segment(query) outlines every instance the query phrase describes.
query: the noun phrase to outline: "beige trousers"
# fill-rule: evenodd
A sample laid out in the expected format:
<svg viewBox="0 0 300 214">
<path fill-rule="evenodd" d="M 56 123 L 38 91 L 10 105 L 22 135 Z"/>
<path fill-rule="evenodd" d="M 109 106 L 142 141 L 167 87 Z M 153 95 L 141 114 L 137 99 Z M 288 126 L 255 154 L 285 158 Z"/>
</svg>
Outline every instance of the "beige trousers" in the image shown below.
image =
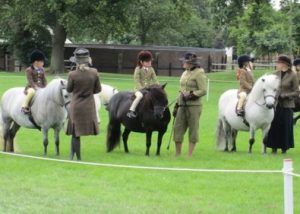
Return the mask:
<svg viewBox="0 0 300 214">
<path fill-rule="evenodd" d="M 27 90 L 27 94 L 24 100 L 23 101 L 22 107 L 28 108 L 29 106 L 29 104 L 31 100 L 35 93 L 35 89 L 31 88 L 28 88 Z"/>
<path fill-rule="evenodd" d="M 242 109 L 246 99 L 247 95 L 247 93 L 245 92 L 240 92 L 238 95 L 239 98 L 237 108 L 238 111 Z"/>
<path fill-rule="evenodd" d="M 131 105 L 129 110 L 134 111 L 135 111 L 137 106 L 143 97 L 143 95 L 140 91 L 136 91 L 135 94 L 135 98 Z"/>
</svg>

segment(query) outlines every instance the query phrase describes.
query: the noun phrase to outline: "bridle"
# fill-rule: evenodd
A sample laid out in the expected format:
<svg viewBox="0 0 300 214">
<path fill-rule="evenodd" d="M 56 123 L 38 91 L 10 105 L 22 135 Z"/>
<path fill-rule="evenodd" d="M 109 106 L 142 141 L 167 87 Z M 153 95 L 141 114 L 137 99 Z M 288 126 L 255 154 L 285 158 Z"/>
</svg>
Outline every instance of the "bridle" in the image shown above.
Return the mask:
<svg viewBox="0 0 300 214">
<path fill-rule="evenodd" d="M 69 101 L 65 102 L 63 91 L 63 90 L 67 89 L 65 87 L 61 87 L 60 90 L 60 95 L 63 101 L 62 100 L 62 104 L 58 104 L 62 107 L 64 107 L 67 111 L 67 106 L 70 104 L 71 100 L 67 100 Z"/>
<path fill-rule="evenodd" d="M 268 95 L 264 95 L 264 103 L 261 104 L 257 102 L 257 101 L 256 99 L 255 104 L 257 104 L 257 105 L 262 107 L 265 106 L 266 106 L 266 99 L 269 97 L 273 98 L 276 102 L 278 96 L 275 96 L 270 94 Z"/>
</svg>

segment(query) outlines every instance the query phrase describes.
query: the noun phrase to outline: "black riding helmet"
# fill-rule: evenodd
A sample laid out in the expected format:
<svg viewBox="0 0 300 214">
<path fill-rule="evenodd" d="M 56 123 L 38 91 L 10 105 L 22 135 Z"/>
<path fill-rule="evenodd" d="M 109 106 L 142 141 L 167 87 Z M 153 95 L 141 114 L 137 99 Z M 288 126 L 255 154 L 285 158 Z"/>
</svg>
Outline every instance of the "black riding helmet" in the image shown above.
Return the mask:
<svg viewBox="0 0 300 214">
<path fill-rule="evenodd" d="M 300 58 L 296 58 L 293 62 L 294 67 L 295 66 L 300 65 Z"/>
<path fill-rule="evenodd" d="M 31 52 L 30 59 L 30 63 L 33 63 L 35 61 L 44 61 L 45 63 L 46 58 L 44 53 L 42 51 L 38 50 L 35 50 Z"/>
<path fill-rule="evenodd" d="M 250 56 L 246 55 L 240 55 L 242 56 L 238 57 L 238 62 L 239 68 L 243 68 L 243 67 L 246 62 L 250 62 L 251 60 Z"/>
</svg>

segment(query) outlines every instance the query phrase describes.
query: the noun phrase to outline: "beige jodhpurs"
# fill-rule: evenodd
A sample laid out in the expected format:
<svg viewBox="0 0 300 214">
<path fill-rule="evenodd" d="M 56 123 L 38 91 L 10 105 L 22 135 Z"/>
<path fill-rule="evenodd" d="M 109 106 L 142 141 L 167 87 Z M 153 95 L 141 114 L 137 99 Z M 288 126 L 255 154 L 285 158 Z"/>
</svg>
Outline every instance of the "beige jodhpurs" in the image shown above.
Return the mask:
<svg viewBox="0 0 300 214">
<path fill-rule="evenodd" d="M 135 111 L 137 106 L 143 97 L 143 95 L 140 91 L 136 91 L 135 94 L 135 98 L 131 105 L 129 110 L 131 111 Z"/>
<path fill-rule="evenodd" d="M 35 93 L 35 89 L 31 88 L 28 88 L 27 90 L 27 94 L 24 100 L 23 101 L 22 107 L 28 108 L 29 106 L 29 104 L 31 100 Z"/>
<path fill-rule="evenodd" d="M 240 92 L 238 95 L 239 98 L 237 108 L 238 111 L 242 109 L 246 99 L 247 95 L 247 93 L 245 92 Z"/>
</svg>

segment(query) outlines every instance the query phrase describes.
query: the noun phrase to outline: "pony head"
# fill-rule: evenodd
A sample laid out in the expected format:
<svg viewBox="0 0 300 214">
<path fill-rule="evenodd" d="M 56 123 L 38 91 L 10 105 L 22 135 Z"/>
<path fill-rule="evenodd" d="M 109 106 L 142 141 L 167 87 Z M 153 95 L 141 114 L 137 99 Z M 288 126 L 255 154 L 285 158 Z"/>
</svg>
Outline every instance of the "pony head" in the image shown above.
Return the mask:
<svg viewBox="0 0 300 214">
<path fill-rule="evenodd" d="M 149 101 L 151 98 L 151 102 L 153 106 L 154 112 L 154 117 L 159 118 L 163 118 L 164 114 L 164 112 L 168 106 L 168 101 L 167 96 L 164 90 L 166 84 L 162 85 L 156 84 L 148 87 L 147 90 L 149 92 L 148 95 Z"/>
<path fill-rule="evenodd" d="M 66 89 L 67 85 L 67 81 L 63 79 L 60 80 L 60 84 L 61 96 L 63 105 L 67 108 L 65 109 L 68 109 L 68 105 L 70 104 L 72 94 L 67 91 Z"/>
<path fill-rule="evenodd" d="M 257 80 L 262 82 L 262 89 L 263 95 L 265 102 L 266 107 L 270 109 L 275 107 L 276 101 L 278 94 L 280 82 L 280 80 L 278 76 L 273 74 L 268 74 L 270 75 L 265 75 L 258 79 L 260 80 Z"/>
</svg>

